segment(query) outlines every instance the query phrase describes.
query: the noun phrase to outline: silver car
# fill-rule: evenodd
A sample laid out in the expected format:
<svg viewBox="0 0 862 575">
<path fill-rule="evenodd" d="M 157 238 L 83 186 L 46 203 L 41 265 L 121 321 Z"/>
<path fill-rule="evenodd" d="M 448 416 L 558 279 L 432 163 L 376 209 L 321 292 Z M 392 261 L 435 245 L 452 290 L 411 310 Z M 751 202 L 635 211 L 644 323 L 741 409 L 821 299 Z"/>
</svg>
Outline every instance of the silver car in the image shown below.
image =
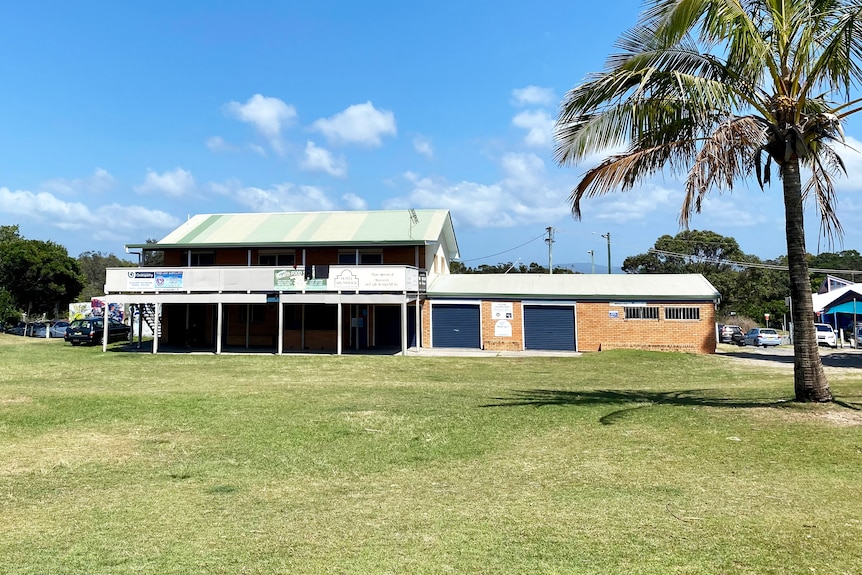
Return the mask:
<svg viewBox="0 0 862 575">
<path fill-rule="evenodd" d="M 748 345 L 768 347 L 769 346 L 777 346 L 781 344 L 781 337 L 774 328 L 751 328 L 745 335 L 745 344 Z"/>
</svg>

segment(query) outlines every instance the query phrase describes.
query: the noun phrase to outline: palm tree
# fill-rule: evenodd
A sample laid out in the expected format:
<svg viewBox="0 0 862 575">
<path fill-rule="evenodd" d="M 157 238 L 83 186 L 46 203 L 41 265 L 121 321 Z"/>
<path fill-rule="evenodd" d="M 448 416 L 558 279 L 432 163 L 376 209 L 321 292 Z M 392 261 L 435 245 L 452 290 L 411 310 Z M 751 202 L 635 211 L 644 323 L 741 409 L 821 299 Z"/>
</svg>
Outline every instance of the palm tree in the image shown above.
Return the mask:
<svg viewBox="0 0 862 575">
<path fill-rule="evenodd" d="M 794 318 L 794 382 L 797 401 L 830 401 L 832 397 L 818 353 L 803 228 L 803 200 L 814 199 L 821 215 L 821 233 L 832 240 L 843 232 L 836 216 L 833 181 L 845 168 L 833 145 L 843 142 L 842 121 L 860 109 L 849 96 L 852 86 L 862 80 L 862 0 L 647 0 L 638 23 L 618 40 L 619 53 L 609 57 L 605 71 L 591 75 L 565 95 L 555 130 L 555 159 L 562 165 L 573 165 L 594 152 L 622 148 L 585 173 L 569 197 L 574 217 L 581 218 L 581 200 L 619 189 L 625 192 L 661 170 L 685 174 L 685 195 L 680 216 L 681 227 L 686 227 L 693 212 L 698 212 L 710 190 L 731 191 L 735 182 L 755 175 L 761 187 L 770 182 L 771 169 L 775 166 L 783 187 L 787 250 Z"/>
</svg>

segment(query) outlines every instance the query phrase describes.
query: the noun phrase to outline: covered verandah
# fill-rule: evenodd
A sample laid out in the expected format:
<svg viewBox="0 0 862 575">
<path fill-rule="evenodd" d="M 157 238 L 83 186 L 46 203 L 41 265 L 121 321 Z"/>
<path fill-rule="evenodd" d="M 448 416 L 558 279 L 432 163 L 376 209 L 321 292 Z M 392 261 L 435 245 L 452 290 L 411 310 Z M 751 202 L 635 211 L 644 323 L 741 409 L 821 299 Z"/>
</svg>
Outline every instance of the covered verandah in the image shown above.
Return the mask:
<svg viewBox="0 0 862 575">
<path fill-rule="evenodd" d="M 193 306 L 207 305 L 214 309 L 212 352 L 218 355 L 225 351 L 225 310 L 227 306 L 245 305 L 250 306 L 264 306 L 277 302 L 276 333 L 272 335 L 276 343 L 274 352 L 281 356 L 285 351 L 285 308 L 290 305 L 306 307 L 316 305 L 333 306 L 336 310 L 336 323 L 335 352 L 338 356 L 344 353 L 344 342 L 346 333 L 352 338 L 354 333 L 345 331 L 356 327 L 350 317 L 345 322 L 345 306 L 351 309 L 361 306 L 384 306 L 398 309 L 400 317 L 399 327 L 400 353 L 406 356 L 412 334 L 417 346 L 420 339 L 420 312 L 417 295 L 404 293 L 387 294 L 339 293 L 321 292 L 283 293 L 220 293 L 192 294 L 168 293 L 146 294 L 114 294 L 110 296 L 112 302 L 152 309 L 152 330 L 155 335 L 152 344 L 152 353 L 159 353 L 164 306 L 185 306 L 182 329 L 186 334 L 195 329 L 202 329 L 190 320 L 190 311 Z M 408 311 L 412 304 L 415 320 L 409 322 Z M 299 336 L 304 341 L 306 336 L 304 321 Z M 103 351 L 107 351 L 107 340 L 103 345 Z M 137 329 L 140 344 L 141 330 Z"/>
</svg>

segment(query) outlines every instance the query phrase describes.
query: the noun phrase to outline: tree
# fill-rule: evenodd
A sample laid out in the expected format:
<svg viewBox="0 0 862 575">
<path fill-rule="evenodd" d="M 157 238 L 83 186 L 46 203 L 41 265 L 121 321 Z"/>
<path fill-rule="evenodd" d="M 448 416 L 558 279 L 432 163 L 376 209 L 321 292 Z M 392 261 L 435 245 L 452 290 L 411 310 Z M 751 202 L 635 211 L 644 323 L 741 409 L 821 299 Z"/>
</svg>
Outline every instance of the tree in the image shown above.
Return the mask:
<svg viewBox="0 0 862 575">
<path fill-rule="evenodd" d="M 164 250 L 155 250 L 145 249 L 142 254 L 142 266 L 147 267 L 155 267 L 164 266 Z M 157 244 L 158 240 L 152 238 L 146 239 L 146 244 Z"/>
<path fill-rule="evenodd" d="M 702 274 L 723 295 L 719 311 L 724 312 L 734 309 L 737 281 L 740 274 L 740 268 L 734 266 L 727 261 L 742 261 L 748 258 L 742 251 L 734 238 L 726 237 L 711 231 L 685 230 L 675 236 L 665 235 L 658 237 L 651 252 L 628 257 L 624 260 L 622 268 L 626 273 L 649 273 L 672 274 L 691 273 Z"/>
<path fill-rule="evenodd" d="M 84 282 L 77 261 L 69 256 L 65 248 L 54 242 L 24 239 L 17 235 L 17 229 L 16 234 L 0 244 L 0 285 L 9 295 L 15 307 L 31 315 L 37 313 L 54 313 L 74 300 L 84 286 Z M 4 237 L 9 236 L 4 228 L 0 233 Z"/>
<path fill-rule="evenodd" d="M 832 272 L 828 275 L 831 275 L 855 282 L 862 279 L 862 257 L 857 250 L 847 250 L 835 253 L 824 252 L 812 257 L 809 261 L 809 267 L 814 268 L 836 270 L 861 270 L 856 273 L 852 272 L 848 273 Z M 817 290 L 825 278 L 827 273 L 812 273 L 811 277 L 812 289 Z"/>
<path fill-rule="evenodd" d="M 833 145 L 843 138 L 841 122 L 859 110 L 857 100 L 849 101 L 850 90 L 862 80 L 862 5 L 855 0 L 648 0 L 638 23 L 618 40 L 619 53 L 609 57 L 605 71 L 593 74 L 566 94 L 556 125 L 556 160 L 562 165 L 571 165 L 596 152 L 622 148 L 585 173 L 569 197 L 574 217 L 581 217 L 581 200 L 616 190 L 628 191 L 648 177 L 666 169 L 675 173 L 686 172 L 680 223 L 685 228 L 693 212 L 699 212 L 710 190 L 730 191 L 736 181 L 756 176 L 760 185 L 769 184 L 773 163 L 782 183 L 791 298 L 794 306 L 794 389 L 798 401 L 830 401 L 832 397 L 818 353 L 803 228 L 803 197 L 814 198 L 821 216 L 821 232 L 830 239 L 842 233 L 834 208 L 833 178 L 843 172 L 843 163 Z M 811 174 L 803 186 L 802 167 Z"/>
<path fill-rule="evenodd" d="M 91 298 L 100 296 L 104 294 L 104 287 L 106 279 L 106 269 L 109 267 L 131 267 L 136 265 L 128 260 L 121 259 L 112 253 L 106 254 L 99 252 L 86 251 L 80 254 L 77 259 L 81 271 L 85 279 L 86 284 L 79 297 L 84 301 L 89 301 Z"/>
</svg>

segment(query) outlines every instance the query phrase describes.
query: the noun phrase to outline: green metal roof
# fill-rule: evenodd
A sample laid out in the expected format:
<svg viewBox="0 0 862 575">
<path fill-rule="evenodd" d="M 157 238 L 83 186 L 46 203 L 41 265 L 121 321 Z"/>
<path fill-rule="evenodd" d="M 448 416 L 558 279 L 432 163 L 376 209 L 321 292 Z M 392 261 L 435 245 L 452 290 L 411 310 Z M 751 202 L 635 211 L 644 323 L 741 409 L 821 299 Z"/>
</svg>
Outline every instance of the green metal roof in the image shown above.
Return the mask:
<svg viewBox="0 0 862 575">
<path fill-rule="evenodd" d="M 274 213 L 211 214 L 195 215 L 156 244 L 131 244 L 126 247 L 151 249 L 166 248 L 239 247 L 337 245 L 344 246 L 393 245 L 422 245 L 439 241 L 445 244 L 452 258 L 458 258 L 458 249 L 449 210 L 418 210 L 414 211 L 416 218 L 414 222 L 410 210 Z"/>
</svg>

